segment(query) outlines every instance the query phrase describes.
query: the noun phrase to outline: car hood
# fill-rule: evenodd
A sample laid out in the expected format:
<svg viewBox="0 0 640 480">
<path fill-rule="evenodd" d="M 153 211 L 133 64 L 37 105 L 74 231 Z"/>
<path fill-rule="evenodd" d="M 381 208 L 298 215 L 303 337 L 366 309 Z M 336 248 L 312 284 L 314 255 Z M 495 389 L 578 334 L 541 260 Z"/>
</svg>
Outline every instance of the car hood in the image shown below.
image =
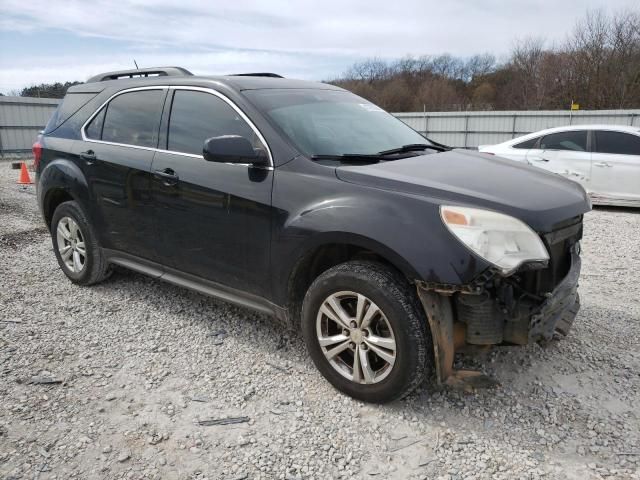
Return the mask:
<svg viewBox="0 0 640 480">
<path fill-rule="evenodd" d="M 563 223 L 590 210 L 590 202 L 585 191 L 579 184 L 552 173 L 491 155 L 459 149 L 446 152 L 423 155 L 397 160 L 368 165 L 337 167 L 336 176 L 343 181 L 366 186 L 426 197 L 439 204 L 457 204 L 485 208 L 508 214 L 520 219 L 539 232 L 547 232 L 555 230 Z"/>
</svg>

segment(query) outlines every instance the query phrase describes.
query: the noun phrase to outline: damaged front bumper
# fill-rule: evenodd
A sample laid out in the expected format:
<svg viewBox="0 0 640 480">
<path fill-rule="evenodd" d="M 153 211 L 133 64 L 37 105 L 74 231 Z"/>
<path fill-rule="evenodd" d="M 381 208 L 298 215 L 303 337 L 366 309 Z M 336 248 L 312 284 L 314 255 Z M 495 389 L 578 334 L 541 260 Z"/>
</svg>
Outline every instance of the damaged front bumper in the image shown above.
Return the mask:
<svg viewBox="0 0 640 480">
<path fill-rule="evenodd" d="M 566 336 L 579 310 L 578 280 L 581 268 L 581 260 L 579 254 L 574 250 L 571 254 L 571 266 L 569 272 L 559 285 L 551 292 L 531 317 L 528 338 L 529 342 L 551 339 L 557 330 Z"/>
<path fill-rule="evenodd" d="M 422 282 L 417 282 L 418 295 L 427 315 L 433 340 L 438 383 L 456 384 L 460 383 L 469 384 L 482 377 L 478 372 L 453 371 L 454 353 L 466 345 L 525 345 L 529 343 L 550 340 L 556 332 L 567 334 L 577 314 L 580 304 L 577 290 L 581 264 L 578 242 L 570 248 L 570 265 L 564 277 L 551 292 L 540 294 L 525 291 L 519 284 L 525 284 L 527 272 L 523 273 L 523 278 L 502 278 L 498 275 L 484 277 L 482 286 L 475 285 L 471 288 L 449 291 L 434 288 Z"/>
</svg>

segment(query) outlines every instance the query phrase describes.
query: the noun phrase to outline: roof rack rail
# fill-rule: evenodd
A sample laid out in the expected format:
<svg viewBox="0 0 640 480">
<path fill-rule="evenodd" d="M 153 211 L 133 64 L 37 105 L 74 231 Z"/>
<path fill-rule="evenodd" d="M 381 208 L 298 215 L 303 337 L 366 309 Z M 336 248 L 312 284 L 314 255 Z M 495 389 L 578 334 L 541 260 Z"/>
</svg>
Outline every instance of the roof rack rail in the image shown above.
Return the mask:
<svg viewBox="0 0 640 480">
<path fill-rule="evenodd" d="M 102 73 L 89 78 L 86 83 L 100 82 L 125 78 L 143 78 L 153 76 L 192 76 L 193 74 L 184 68 L 172 66 L 170 67 L 157 67 L 137 69 L 117 71 Z"/>
<path fill-rule="evenodd" d="M 259 72 L 257 73 L 248 73 L 232 74 L 229 76 L 248 76 L 278 78 L 284 78 L 284 77 L 280 75 L 275 73 L 265 72 Z"/>
</svg>

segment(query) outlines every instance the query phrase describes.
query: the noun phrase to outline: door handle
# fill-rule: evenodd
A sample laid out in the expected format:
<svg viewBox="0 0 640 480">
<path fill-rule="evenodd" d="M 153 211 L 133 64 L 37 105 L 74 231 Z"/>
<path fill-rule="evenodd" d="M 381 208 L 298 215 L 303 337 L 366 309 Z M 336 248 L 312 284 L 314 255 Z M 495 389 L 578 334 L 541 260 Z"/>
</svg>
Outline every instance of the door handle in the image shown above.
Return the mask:
<svg viewBox="0 0 640 480">
<path fill-rule="evenodd" d="M 545 158 L 539 157 L 537 158 L 532 158 L 533 161 L 540 162 L 549 162 L 549 160 Z"/>
<path fill-rule="evenodd" d="M 170 168 L 166 168 L 162 170 L 157 170 L 154 172 L 154 176 L 162 181 L 165 186 L 174 186 L 178 183 L 179 179 L 178 175 Z"/>
<path fill-rule="evenodd" d="M 92 150 L 87 150 L 89 151 L 82 152 L 78 155 L 81 159 L 85 160 L 86 165 L 92 165 L 94 164 L 96 160 L 96 156 L 94 151 Z"/>
<path fill-rule="evenodd" d="M 607 162 L 596 162 L 595 161 L 594 166 L 601 167 L 610 167 L 614 166 Z"/>
</svg>

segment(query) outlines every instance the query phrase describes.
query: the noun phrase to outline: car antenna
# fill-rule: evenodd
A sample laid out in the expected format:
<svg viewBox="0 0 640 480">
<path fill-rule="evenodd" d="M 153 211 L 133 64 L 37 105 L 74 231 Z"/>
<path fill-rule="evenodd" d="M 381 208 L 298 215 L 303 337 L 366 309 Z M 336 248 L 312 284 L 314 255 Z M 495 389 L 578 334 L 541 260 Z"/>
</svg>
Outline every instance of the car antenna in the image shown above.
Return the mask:
<svg viewBox="0 0 640 480">
<path fill-rule="evenodd" d="M 133 59 L 134 64 L 137 70 L 138 69 L 139 69 L 138 65 L 135 59 Z"/>
</svg>

